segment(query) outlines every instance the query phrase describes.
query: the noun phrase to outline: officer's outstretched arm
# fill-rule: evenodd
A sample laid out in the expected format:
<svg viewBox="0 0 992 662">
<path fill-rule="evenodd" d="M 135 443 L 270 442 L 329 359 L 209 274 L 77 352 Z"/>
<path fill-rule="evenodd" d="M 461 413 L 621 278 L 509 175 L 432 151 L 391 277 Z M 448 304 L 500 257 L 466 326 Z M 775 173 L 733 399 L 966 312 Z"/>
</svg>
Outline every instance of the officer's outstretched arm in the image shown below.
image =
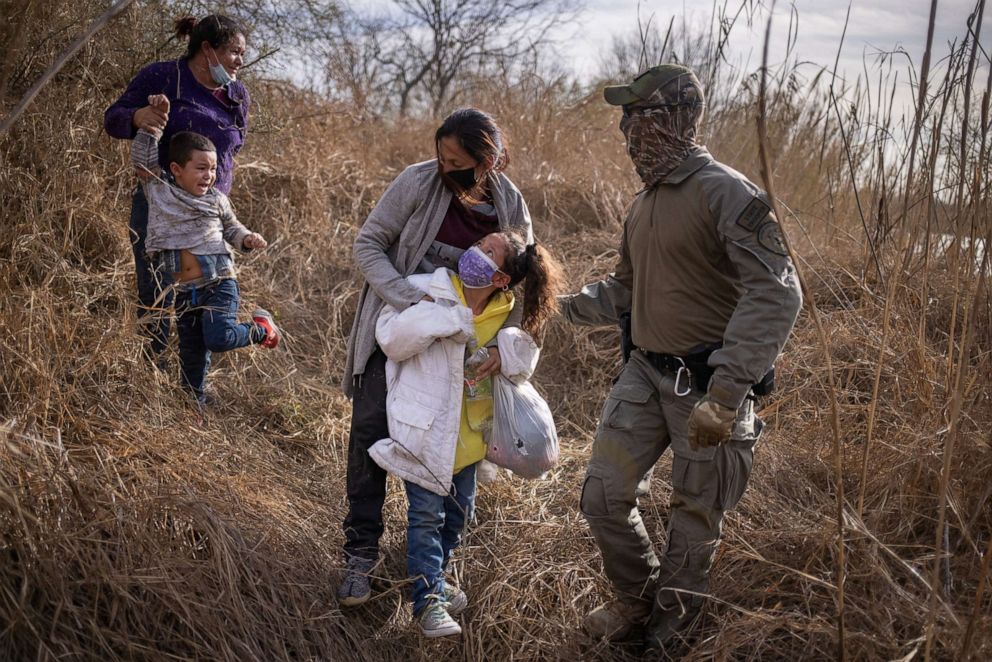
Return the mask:
<svg viewBox="0 0 992 662">
<path fill-rule="evenodd" d="M 797 275 L 782 238 L 780 226 L 762 197 L 758 196 L 740 213 L 719 222 L 719 230 L 725 242 L 727 254 L 737 269 L 744 292 L 725 330 L 723 346 L 711 355 L 709 363 L 715 370 L 708 391 L 712 400 L 727 407 L 738 408 L 753 385 L 759 382 L 773 364 L 791 332 L 802 303 L 802 297 Z"/>
<path fill-rule="evenodd" d="M 627 243 L 627 227 L 625 223 L 615 271 L 603 280 L 586 285 L 578 294 L 565 295 L 558 298 L 559 309 L 563 317 L 573 324 L 591 326 L 612 325 L 617 323 L 621 314 L 631 310 L 633 275 Z"/>
<path fill-rule="evenodd" d="M 561 314 L 570 322 L 577 325 L 594 326 L 616 324 L 621 314 L 629 310 L 631 305 L 631 289 L 611 275 L 605 280 L 586 285 L 579 293 L 560 296 L 558 300 Z"/>
</svg>

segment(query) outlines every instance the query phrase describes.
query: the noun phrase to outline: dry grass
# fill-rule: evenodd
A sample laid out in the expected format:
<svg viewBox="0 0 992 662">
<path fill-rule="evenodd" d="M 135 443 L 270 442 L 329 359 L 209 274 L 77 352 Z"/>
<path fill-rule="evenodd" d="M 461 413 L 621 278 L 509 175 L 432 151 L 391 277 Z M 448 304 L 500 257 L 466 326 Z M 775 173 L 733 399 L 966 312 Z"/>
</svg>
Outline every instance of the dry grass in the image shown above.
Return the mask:
<svg viewBox="0 0 992 662">
<path fill-rule="evenodd" d="M 615 331 L 553 326 L 536 382 L 549 397 L 562 434 L 562 463 L 545 482 L 502 480 L 480 490 L 478 517 L 453 565 L 471 600 L 460 642 L 427 642 L 414 633 L 403 597 L 405 499 L 391 482 L 378 595 L 359 612 L 341 612 L 332 598 L 340 562 L 349 404 L 338 388 L 359 281 L 349 255 L 354 234 L 385 185 L 406 164 L 430 156 L 433 121 L 378 121 L 274 82 L 253 81 L 255 128 L 241 157 L 232 199 L 245 224 L 266 234 L 272 248 L 241 263 L 245 307 L 257 302 L 276 312 L 288 341 L 274 353 L 251 349 L 216 358 L 212 375 L 222 403 L 201 426 L 171 373 L 161 375 L 143 362 L 134 326 L 133 277 L 126 227 L 132 181 L 125 167 L 126 145 L 101 134 L 101 114 L 148 53 L 120 50 L 121 37 L 141 24 L 133 14 L 86 49 L 43 93 L 0 145 L 0 204 L 5 216 L 0 253 L 0 653 L 2 659 L 560 659 L 623 660 L 639 652 L 590 640 L 577 628 L 582 615 L 608 594 L 597 551 L 577 509 L 579 490 L 601 402 L 618 367 Z M 947 493 L 948 564 L 942 569 L 933 654 L 942 660 L 956 657 L 974 607 L 983 551 L 992 532 L 989 300 L 973 302 L 976 274 L 934 250 L 927 265 L 914 257 L 891 299 L 890 332 L 881 347 L 886 287 L 877 277 L 845 169 L 849 163 L 836 123 L 823 128 L 829 98 L 783 93 L 772 100 L 770 128 L 778 191 L 790 210 L 785 219 L 823 318 L 836 377 L 844 449 L 847 655 L 855 659 L 895 659 L 923 653 L 943 448 L 948 431 L 953 376 L 967 366 Z M 693 644 L 680 651 L 692 659 L 824 659 L 836 656 L 835 597 L 836 508 L 827 381 L 816 335 L 805 315 L 779 364 L 780 389 L 762 404 L 768 431 L 757 451 L 753 481 L 739 508 L 728 517 L 706 619 Z M 515 159 L 510 172 L 531 205 L 537 233 L 568 265 L 575 287 L 610 270 L 624 207 L 636 188 L 611 110 L 595 98 L 572 98 L 553 86 L 531 82 L 529 88 L 479 88 L 473 101 L 495 113 L 509 131 Z M 757 179 L 754 99 L 744 95 L 738 106 L 714 109 L 706 133 L 712 152 Z M 662 545 L 670 484 L 665 461 L 643 506 L 657 544 Z M 979 606 L 972 652 L 976 660 L 992 656 L 989 591 Z M 862 180 L 865 208 L 883 208 L 892 165 Z M 860 480 L 868 413 L 880 357 L 878 401 L 866 480 Z M 975 321 L 974 349 L 962 364 L 957 357 L 966 308 Z M 46 62 L 32 55 L 11 87 L 22 90 Z M 882 274 L 904 268 L 894 241 L 880 253 Z M 878 156 L 869 148 L 855 148 L 870 174 Z M 977 198 L 971 218 L 987 218 L 987 198 Z M 918 205 L 909 225 L 921 226 L 926 205 Z M 864 491 L 864 514 L 857 518 L 857 495 Z M 64 26 L 80 17 L 60 14 Z"/>
</svg>

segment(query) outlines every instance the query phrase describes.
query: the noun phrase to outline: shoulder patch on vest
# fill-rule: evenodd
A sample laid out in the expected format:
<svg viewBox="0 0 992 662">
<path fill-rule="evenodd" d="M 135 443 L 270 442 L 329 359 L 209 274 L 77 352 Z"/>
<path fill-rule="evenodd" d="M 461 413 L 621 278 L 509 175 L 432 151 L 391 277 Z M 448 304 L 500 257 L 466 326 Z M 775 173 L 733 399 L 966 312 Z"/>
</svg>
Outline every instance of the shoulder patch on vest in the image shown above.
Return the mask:
<svg viewBox="0 0 992 662">
<path fill-rule="evenodd" d="M 783 257 L 788 256 L 788 250 L 785 244 L 779 224 L 774 221 L 769 221 L 760 227 L 757 238 L 760 245 L 769 251 Z"/>
<path fill-rule="evenodd" d="M 770 212 L 770 207 L 757 197 L 755 197 L 742 212 L 736 220 L 736 224 L 741 227 L 750 232 L 756 232 Z"/>
</svg>

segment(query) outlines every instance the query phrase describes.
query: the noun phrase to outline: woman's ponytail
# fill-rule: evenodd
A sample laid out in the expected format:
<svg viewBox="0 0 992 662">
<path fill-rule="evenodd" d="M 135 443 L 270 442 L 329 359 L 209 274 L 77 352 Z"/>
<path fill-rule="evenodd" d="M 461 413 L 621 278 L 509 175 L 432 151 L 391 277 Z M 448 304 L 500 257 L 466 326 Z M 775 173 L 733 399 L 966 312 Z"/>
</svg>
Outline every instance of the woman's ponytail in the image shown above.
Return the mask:
<svg viewBox="0 0 992 662">
<path fill-rule="evenodd" d="M 193 30 L 197 23 L 197 19 L 192 16 L 182 16 L 174 22 L 174 32 L 177 37 L 182 38 L 187 38 L 192 34 Z"/>
</svg>

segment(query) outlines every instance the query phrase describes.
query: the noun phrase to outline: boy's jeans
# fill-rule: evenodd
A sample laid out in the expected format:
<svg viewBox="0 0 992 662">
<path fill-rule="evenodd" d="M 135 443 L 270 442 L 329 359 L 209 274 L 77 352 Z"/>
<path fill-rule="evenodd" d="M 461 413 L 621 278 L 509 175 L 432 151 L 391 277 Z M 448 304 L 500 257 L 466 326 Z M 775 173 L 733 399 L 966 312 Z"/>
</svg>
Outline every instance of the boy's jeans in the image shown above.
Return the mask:
<svg viewBox="0 0 992 662">
<path fill-rule="evenodd" d="M 171 323 L 171 309 L 173 304 L 172 275 L 164 270 L 156 269 L 153 262 L 146 256 L 145 244 L 148 220 L 148 204 L 142 188 L 138 186 L 133 195 L 129 223 L 130 237 L 134 259 L 139 306 L 137 312 L 140 332 L 150 339 L 147 347 L 148 357 L 157 362 L 160 354 L 167 347 Z"/>
<path fill-rule="evenodd" d="M 266 334 L 263 328 L 253 323 L 236 323 L 236 317 L 240 302 L 238 283 L 234 278 L 227 278 L 192 288 L 178 290 L 176 294 L 176 308 L 178 315 L 179 354 L 184 384 L 193 392 L 199 402 L 203 402 L 203 388 L 212 352 L 223 352 L 258 343 L 265 339 Z"/>
<path fill-rule="evenodd" d="M 453 477 L 451 493 L 447 496 L 441 496 L 405 480 L 408 503 L 407 563 L 408 577 L 413 578 L 413 614 L 417 614 L 433 600 L 443 600 L 445 584 L 444 574 L 451 552 L 459 545 L 466 522 L 472 515 L 476 493 L 476 463 L 463 469 Z"/>
</svg>

